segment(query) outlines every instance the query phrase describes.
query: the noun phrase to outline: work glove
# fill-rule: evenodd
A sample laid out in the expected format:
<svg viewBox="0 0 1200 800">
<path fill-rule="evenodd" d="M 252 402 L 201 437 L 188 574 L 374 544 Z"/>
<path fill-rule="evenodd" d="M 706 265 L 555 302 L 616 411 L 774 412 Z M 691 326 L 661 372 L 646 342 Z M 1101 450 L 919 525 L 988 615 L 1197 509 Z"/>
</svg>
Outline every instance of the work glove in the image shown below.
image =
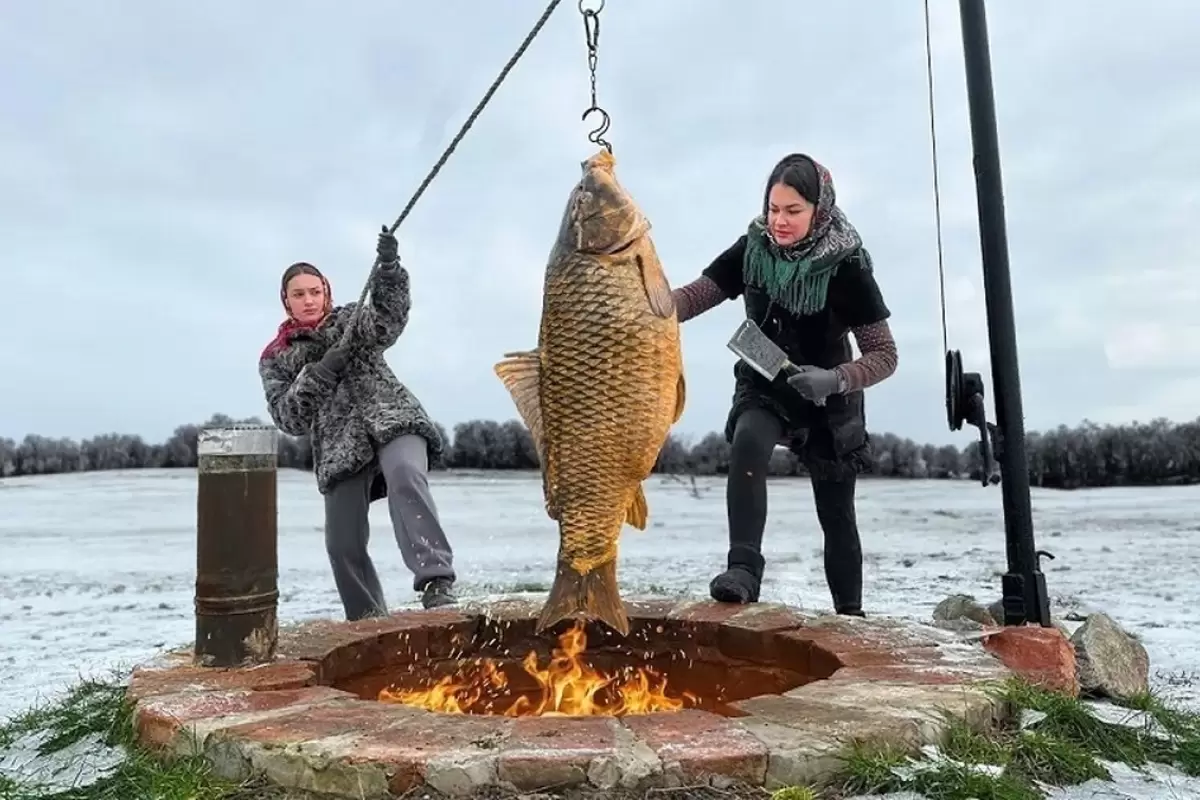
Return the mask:
<svg viewBox="0 0 1200 800">
<path fill-rule="evenodd" d="M 334 378 L 337 379 L 341 377 L 347 367 L 349 359 L 349 355 L 345 347 L 339 344 L 333 346 L 328 349 L 320 361 L 319 366 Z"/>
<path fill-rule="evenodd" d="M 379 235 L 377 247 L 377 252 L 380 263 L 385 266 L 395 263 L 398 259 L 398 243 L 394 234 L 385 225 L 382 231 Z"/>
<path fill-rule="evenodd" d="M 818 405 L 823 405 L 827 397 L 838 392 L 838 374 L 833 370 L 825 369 L 809 365 L 797 366 L 787 380 L 788 384 L 806 399 Z"/>
</svg>

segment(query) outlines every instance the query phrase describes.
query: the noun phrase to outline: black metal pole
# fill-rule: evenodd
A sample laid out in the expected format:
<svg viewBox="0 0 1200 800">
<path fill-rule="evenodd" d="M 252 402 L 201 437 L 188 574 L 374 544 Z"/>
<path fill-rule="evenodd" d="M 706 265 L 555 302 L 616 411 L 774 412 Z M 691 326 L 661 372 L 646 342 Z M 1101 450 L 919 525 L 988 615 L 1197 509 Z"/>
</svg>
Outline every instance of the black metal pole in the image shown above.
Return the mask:
<svg viewBox="0 0 1200 800">
<path fill-rule="evenodd" d="M 1016 331 L 1013 306 L 1001 170 L 989 46 L 984 0 L 959 0 L 973 148 L 985 296 L 999 445 L 997 459 L 1000 465 L 1008 570 L 1003 579 L 1005 624 L 1013 626 L 1033 621 L 1047 627 L 1051 625 L 1044 575 L 1040 572 L 1033 528 Z"/>
</svg>

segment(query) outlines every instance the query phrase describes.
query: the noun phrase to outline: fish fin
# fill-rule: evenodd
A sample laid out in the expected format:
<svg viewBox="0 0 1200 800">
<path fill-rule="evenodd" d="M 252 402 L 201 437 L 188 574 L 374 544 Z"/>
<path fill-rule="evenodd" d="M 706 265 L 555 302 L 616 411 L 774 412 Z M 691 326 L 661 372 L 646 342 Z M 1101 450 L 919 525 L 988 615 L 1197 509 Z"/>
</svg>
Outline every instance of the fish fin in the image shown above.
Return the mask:
<svg viewBox="0 0 1200 800">
<path fill-rule="evenodd" d="M 657 258 L 647 258 L 639 253 L 636 258 L 640 269 L 645 290 L 652 310 L 657 316 L 665 318 L 675 313 L 675 305 L 669 284 Z"/>
<path fill-rule="evenodd" d="M 545 447 L 543 423 L 540 406 L 540 352 L 535 350 L 504 353 L 504 360 L 494 365 L 494 371 L 508 390 L 523 422 L 529 430 L 541 467 L 545 508 L 549 519 L 558 520 L 559 515 L 550 486 L 554 485 L 551 479 L 554 469 Z"/>
<path fill-rule="evenodd" d="M 630 623 L 621 599 L 616 577 L 616 558 L 612 558 L 583 575 L 564 561 L 559 561 L 554 582 L 538 620 L 536 630 L 539 635 L 566 619 L 580 617 L 601 622 L 624 637 L 629 635 Z"/>
<path fill-rule="evenodd" d="M 639 484 L 632 500 L 626 514 L 625 522 L 639 530 L 645 530 L 648 518 L 648 504 L 644 493 L 643 486 Z"/>
<path fill-rule="evenodd" d="M 676 404 L 672 424 L 677 423 L 684 413 L 686 401 L 686 382 L 684 374 L 681 368 L 677 381 L 676 396 Z"/>
<path fill-rule="evenodd" d="M 523 422 L 530 431 L 537 452 L 544 463 L 544 452 L 543 429 L 539 395 L 540 383 L 540 354 L 538 349 L 527 351 L 506 353 L 504 360 L 494 365 L 494 371 L 509 392 Z"/>
</svg>

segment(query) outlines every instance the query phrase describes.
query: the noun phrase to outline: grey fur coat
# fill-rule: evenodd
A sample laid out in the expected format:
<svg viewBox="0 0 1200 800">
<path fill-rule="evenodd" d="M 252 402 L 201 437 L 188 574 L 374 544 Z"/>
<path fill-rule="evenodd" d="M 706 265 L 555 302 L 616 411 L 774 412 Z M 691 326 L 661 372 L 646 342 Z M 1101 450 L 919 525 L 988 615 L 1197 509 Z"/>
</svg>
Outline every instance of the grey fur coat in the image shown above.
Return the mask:
<svg viewBox="0 0 1200 800">
<path fill-rule="evenodd" d="M 338 342 L 358 303 L 335 307 L 316 329 L 292 331 L 284 348 L 261 358 L 258 368 L 271 418 L 281 431 L 296 436 L 310 436 L 319 492 L 327 494 L 336 483 L 374 464 L 377 448 L 405 434 L 422 436 L 428 444 L 430 464 L 445 450 L 439 432 L 417 398 L 399 381 L 383 357 L 405 329 L 411 304 L 408 273 L 400 263 L 381 266 L 372 284 L 370 299 L 349 342 L 348 365 L 339 383 L 317 364 L 328 348 Z"/>
</svg>

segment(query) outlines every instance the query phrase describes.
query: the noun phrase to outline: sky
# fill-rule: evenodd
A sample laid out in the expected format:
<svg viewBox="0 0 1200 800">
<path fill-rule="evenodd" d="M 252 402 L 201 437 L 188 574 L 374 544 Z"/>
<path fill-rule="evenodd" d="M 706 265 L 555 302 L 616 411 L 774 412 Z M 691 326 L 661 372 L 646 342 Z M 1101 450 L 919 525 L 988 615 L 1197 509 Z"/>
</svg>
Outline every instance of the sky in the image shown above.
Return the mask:
<svg viewBox="0 0 1200 800">
<path fill-rule="evenodd" d="M 398 214 L 545 6 L 543 0 L 399 2 L 393 0 L 160 3 L 149 0 L 0 2 L 0 265 L 4 310 L 0 317 L 0 436 L 89 436 L 114 430 L 162 440 L 178 425 L 220 414 L 267 417 L 256 360 L 282 318 L 276 292 L 283 267 L 301 258 L 318 264 L 333 282 L 335 303 L 356 300 L 374 258 L 376 232 Z M 967 444 L 973 434 L 946 427 L 922 4 L 870 0 L 822 3 L 711 0 L 608 0 L 600 19 L 598 102 L 610 112 L 618 176 L 652 221 L 654 241 L 673 286 L 689 282 L 746 228 L 774 162 L 789 152 L 808 152 L 832 170 L 841 205 L 872 253 L 899 347 L 899 371 L 867 394 L 868 426 L 926 442 Z M 1199 2 L 1154 0 L 1137 8 L 1115 0 L 1004 0 L 988 7 L 1027 428 L 1200 416 L 1200 147 Z M 517 416 L 492 367 L 505 353 L 535 345 L 546 258 L 582 161 L 596 151 L 579 116 L 590 103 L 583 24 L 575 0 L 564 0 L 397 233 L 402 258 L 411 273 L 413 308 L 407 330 L 386 358 L 441 424 Z M 950 344 L 992 389 L 957 2 L 931 0 Z M 688 406 L 675 431 L 694 438 L 723 426 L 733 387 L 733 354 L 724 346 L 744 312 L 732 301 L 683 326 Z"/>
</svg>

